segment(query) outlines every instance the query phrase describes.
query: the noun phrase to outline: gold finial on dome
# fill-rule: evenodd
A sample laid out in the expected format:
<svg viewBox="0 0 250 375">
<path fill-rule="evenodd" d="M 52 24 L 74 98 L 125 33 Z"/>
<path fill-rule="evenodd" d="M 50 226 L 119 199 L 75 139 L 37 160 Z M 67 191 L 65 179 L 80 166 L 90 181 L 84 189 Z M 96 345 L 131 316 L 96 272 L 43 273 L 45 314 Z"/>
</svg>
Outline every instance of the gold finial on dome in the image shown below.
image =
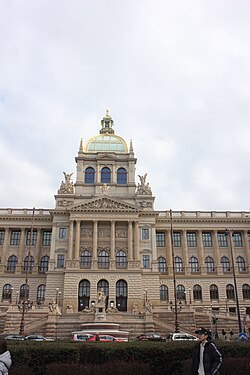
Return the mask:
<svg viewBox="0 0 250 375">
<path fill-rule="evenodd" d="M 111 118 L 111 116 L 109 114 L 109 110 L 106 110 L 106 113 L 105 118 Z"/>
</svg>

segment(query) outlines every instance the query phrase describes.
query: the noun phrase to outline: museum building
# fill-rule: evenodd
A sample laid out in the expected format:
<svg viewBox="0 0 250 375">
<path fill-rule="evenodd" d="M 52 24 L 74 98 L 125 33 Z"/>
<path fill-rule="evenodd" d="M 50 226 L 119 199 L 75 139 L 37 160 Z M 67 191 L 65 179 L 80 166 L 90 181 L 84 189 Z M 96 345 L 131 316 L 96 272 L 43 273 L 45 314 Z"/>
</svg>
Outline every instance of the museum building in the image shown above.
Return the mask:
<svg viewBox="0 0 250 375">
<path fill-rule="evenodd" d="M 217 313 L 236 314 L 236 303 L 238 299 L 241 315 L 249 318 L 250 310 L 250 211 L 243 212 L 199 211 L 159 211 L 154 209 L 154 198 L 146 173 L 137 177 L 135 172 L 136 160 L 131 140 L 128 145 L 123 138 L 115 134 L 113 120 L 107 112 L 102 120 L 99 134 L 80 144 L 76 159 L 76 176 L 73 183 L 73 173 L 64 172 L 64 178 L 55 196 L 55 207 L 49 210 L 4 208 L 0 209 L 0 280 L 1 300 L 0 305 L 2 313 L 6 312 L 10 306 L 18 305 L 24 298 L 32 302 L 33 306 L 44 308 L 56 299 L 62 314 L 66 314 L 69 307 L 74 314 L 86 311 L 95 305 L 98 291 L 104 289 L 106 309 L 113 308 L 124 316 L 134 313 L 143 315 L 146 309 L 159 317 L 162 311 L 171 311 L 175 298 L 183 309 L 204 312 L 210 309 Z M 176 286 L 176 295 L 174 291 L 174 282 Z"/>
</svg>

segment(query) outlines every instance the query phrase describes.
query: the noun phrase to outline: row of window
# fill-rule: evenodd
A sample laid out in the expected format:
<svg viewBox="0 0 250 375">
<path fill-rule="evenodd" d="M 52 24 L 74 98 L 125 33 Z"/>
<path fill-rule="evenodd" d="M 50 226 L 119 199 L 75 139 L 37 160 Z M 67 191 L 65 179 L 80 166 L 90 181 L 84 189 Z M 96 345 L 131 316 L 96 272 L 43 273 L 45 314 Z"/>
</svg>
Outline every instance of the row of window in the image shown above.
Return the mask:
<svg viewBox="0 0 250 375">
<path fill-rule="evenodd" d="M 90 268 L 92 261 L 92 253 L 88 250 L 81 251 L 80 260 L 80 268 Z M 109 268 L 110 258 L 108 251 L 103 250 L 98 253 L 98 268 Z M 119 250 L 116 254 L 116 267 L 122 269 L 127 268 L 127 255 L 125 251 Z M 15 255 L 11 255 L 8 259 L 7 264 L 7 271 L 15 271 L 17 265 L 18 259 Z M 26 256 L 23 262 L 23 271 L 27 271 L 27 266 L 31 272 L 34 265 L 34 258 L 32 255 Z M 189 260 L 189 264 L 191 272 L 198 272 L 200 271 L 198 258 L 192 256 Z M 211 256 L 205 257 L 205 264 L 207 272 L 215 272 L 215 265 L 214 260 Z M 46 255 L 40 259 L 39 271 L 44 272 L 48 271 L 49 257 Z M 246 264 L 245 259 L 241 256 L 236 257 L 236 262 L 239 272 L 243 272 L 246 271 Z M 231 272 L 231 265 L 229 260 L 225 255 L 221 259 L 221 264 L 223 272 Z M 182 273 L 184 269 L 182 258 L 176 256 L 174 260 L 175 268 L 175 272 Z M 167 272 L 167 263 L 165 257 L 158 257 L 158 270 L 161 272 Z M 57 254 L 57 268 L 61 268 L 65 266 L 65 258 L 64 254 Z M 150 268 L 150 255 L 143 255 L 142 262 L 144 268 Z"/>
<path fill-rule="evenodd" d="M 189 296 L 188 296 L 184 286 L 180 284 L 176 288 L 176 296 L 178 300 L 187 302 L 186 301 L 188 297 L 191 301 L 191 293 L 192 291 L 194 301 L 195 300 L 202 300 L 202 287 L 198 284 L 194 285 L 192 289 L 193 290 L 189 289 Z M 209 289 L 210 297 L 211 300 L 219 300 L 219 293 L 218 286 L 214 284 L 212 284 Z M 236 299 L 235 298 L 235 290 L 233 285 L 229 283 L 226 287 L 226 298 L 232 300 Z M 164 301 L 168 301 L 169 299 L 168 287 L 165 285 L 161 285 L 160 290 L 160 300 Z M 242 287 L 242 295 L 243 299 L 250 299 L 250 285 L 245 283 Z"/>
<path fill-rule="evenodd" d="M 228 241 L 229 241 L 227 232 L 217 232 L 217 238 L 219 247 L 228 247 Z M 197 247 L 197 232 L 187 232 L 186 235 L 187 243 L 188 247 Z M 204 247 L 213 247 L 212 236 L 212 232 L 202 232 L 202 241 Z M 158 247 L 165 247 L 166 243 L 165 232 L 156 232 L 156 243 Z M 243 247 L 242 232 L 234 232 L 232 236 L 235 247 Z M 181 247 L 182 243 L 181 232 L 173 232 L 173 247 Z M 248 243 L 250 247 L 250 233 L 248 233 Z"/>
<path fill-rule="evenodd" d="M 19 230 L 11 230 L 10 241 L 10 245 L 18 245 L 20 244 L 21 236 L 21 230 L 17 229 Z M 31 230 L 27 230 L 26 233 L 26 240 L 25 242 L 27 246 L 29 246 L 31 240 L 31 245 L 34 246 L 36 245 L 37 237 L 37 231 L 35 230 L 32 231 L 32 240 L 31 237 Z M 50 246 L 51 244 L 52 231 L 50 230 L 43 230 L 42 243 L 43 246 Z M 4 230 L 0 230 L 0 245 L 3 245 L 4 241 L 5 232 Z"/>
<path fill-rule="evenodd" d="M 85 177 L 84 182 L 87 184 L 94 184 L 96 179 L 95 174 L 96 176 L 96 172 L 93 167 L 89 167 L 85 169 Z M 109 167 L 103 167 L 101 170 L 101 183 L 111 183 L 112 181 L 112 173 Z M 119 168 L 117 171 L 117 184 L 127 184 L 127 170 L 124 168 Z"/>
<path fill-rule="evenodd" d="M 199 272 L 200 270 L 199 263 L 198 259 L 194 256 L 193 256 L 189 258 L 189 264 L 191 272 Z M 205 259 L 205 265 L 207 272 L 214 272 L 215 270 L 215 265 L 214 260 L 211 256 L 207 256 Z M 231 265 L 229 260 L 228 257 L 224 256 L 220 260 L 223 272 L 230 272 L 231 270 Z M 242 272 L 246 271 L 246 264 L 245 260 L 242 256 L 238 256 L 236 259 L 236 263 L 240 272 Z M 184 270 L 182 258 L 181 258 L 177 256 L 174 258 L 175 270 L 177 272 L 183 272 Z M 159 257 L 158 260 L 158 268 L 160 272 L 166 272 L 167 270 L 167 263 L 165 258 L 163 257 Z M 144 268 L 150 268 L 145 266 L 143 263 Z M 148 259 L 147 266 L 149 261 Z"/>
<path fill-rule="evenodd" d="M 90 282 L 87 280 L 83 280 L 79 283 L 78 294 L 78 298 L 84 302 L 84 307 L 89 306 L 89 301 L 83 300 L 90 297 Z M 116 284 L 116 297 L 122 297 L 127 298 L 128 294 L 128 289 L 127 282 L 123 280 L 118 280 Z M 14 287 L 10 284 L 4 284 L 2 292 L 2 301 L 8 301 L 12 302 Z M 24 284 L 20 287 L 20 291 L 16 295 L 16 303 L 24 299 L 29 299 L 30 293 L 30 288 L 28 284 Z M 190 294 L 188 297 L 184 286 L 180 284 L 176 288 L 176 296 L 179 301 L 185 301 L 189 297 L 191 303 L 191 289 L 189 289 Z M 38 286 L 36 296 L 36 303 L 42 303 L 45 299 L 46 284 L 42 284 Z M 109 284 L 107 280 L 100 280 L 97 285 L 97 292 L 102 288 L 108 301 L 109 291 Z M 193 300 L 202 300 L 202 288 L 198 283 L 192 287 Z M 212 284 L 209 289 L 210 297 L 211 300 L 219 300 L 219 294 L 218 285 Z M 169 301 L 169 296 L 168 287 L 165 285 L 160 285 L 160 301 Z M 233 284 L 228 284 L 226 287 L 226 298 L 229 300 L 235 300 L 235 290 Z M 249 284 L 244 284 L 242 287 L 242 295 L 243 299 L 250 299 L 250 288 Z"/>
</svg>

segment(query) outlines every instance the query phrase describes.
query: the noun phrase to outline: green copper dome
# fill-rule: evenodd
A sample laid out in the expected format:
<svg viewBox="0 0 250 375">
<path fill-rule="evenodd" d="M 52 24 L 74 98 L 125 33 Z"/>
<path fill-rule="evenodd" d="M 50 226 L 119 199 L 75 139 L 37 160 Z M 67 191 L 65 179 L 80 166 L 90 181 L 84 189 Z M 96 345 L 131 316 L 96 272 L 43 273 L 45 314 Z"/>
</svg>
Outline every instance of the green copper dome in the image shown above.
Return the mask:
<svg viewBox="0 0 250 375">
<path fill-rule="evenodd" d="M 86 152 L 111 152 L 124 153 L 128 153 L 128 151 L 126 143 L 122 138 L 114 134 L 101 134 L 96 136 L 95 136 L 88 140 L 88 141 L 85 148 Z"/>
</svg>

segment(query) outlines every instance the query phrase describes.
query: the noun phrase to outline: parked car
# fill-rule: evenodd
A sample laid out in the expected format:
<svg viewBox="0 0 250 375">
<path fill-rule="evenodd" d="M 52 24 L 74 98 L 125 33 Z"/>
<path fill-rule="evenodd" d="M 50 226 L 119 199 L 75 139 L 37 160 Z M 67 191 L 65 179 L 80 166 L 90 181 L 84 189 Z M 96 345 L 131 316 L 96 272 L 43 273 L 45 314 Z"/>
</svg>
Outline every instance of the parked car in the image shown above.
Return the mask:
<svg viewBox="0 0 250 375">
<path fill-rule="evenodd" d="M 74 341 L 95 341 L 94 339 L 95 335 L 86 333 L 73 333 L 72 336 L 71 340 Z"/>
<path fill-rule="evenodd" d="M 17 334 L 6 334 L 8 335 L 4 336 L 4 339 L 7 340 L 14 340 L 21 341 L 25 340 L 25 337 L 21 335 Z"/>
<path fill-rule="evenodd" d="M 191 341 L 195 341 L 200 340 L 195 336 L 185 332 L 183 333 L 171 333 L 165 338 L 168 340 L 179 341 L 186 340 Z"/>
<path fill-rule="evenodd" d="M 165 341 L 165 338 L 159 334 L 155 333 L 144 333 L 146 334 L 142 334 L 136 337 L 135 339 L 141 341 Z"/>
<path fill-rule="evenodd" d="M 99 341 L 102 342 L 112 342 L 117 341 L 115 337 L 111 335 L 99 335 Z"/>
<path fill-rule="evenodd" d="M 45 337 L 41 335 L 37 335 L 33 334 L 34 335 L 30 335 L 26 336 L 25 340 L 26 338 L 26 340 L 41 341 L 51 341 L 54 339 L 48 339 Z"/>
</svg>

